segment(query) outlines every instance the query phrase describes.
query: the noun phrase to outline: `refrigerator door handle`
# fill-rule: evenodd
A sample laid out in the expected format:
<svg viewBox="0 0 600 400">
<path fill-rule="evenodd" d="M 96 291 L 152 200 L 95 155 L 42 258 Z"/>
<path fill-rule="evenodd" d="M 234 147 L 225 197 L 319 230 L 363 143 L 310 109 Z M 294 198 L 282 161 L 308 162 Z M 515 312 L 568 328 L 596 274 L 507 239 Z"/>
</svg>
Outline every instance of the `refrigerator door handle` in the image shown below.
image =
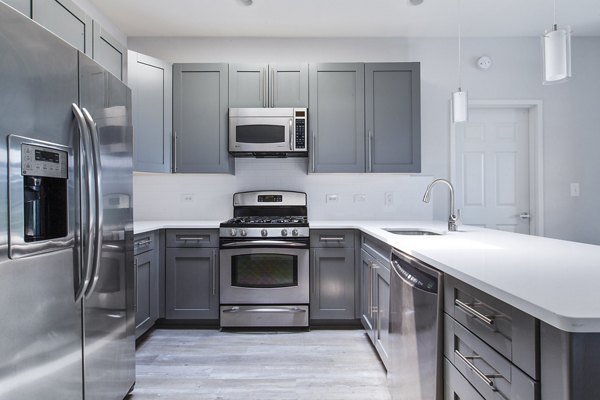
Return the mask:
<svg viewBox="0 0 600 400">
<path fill-rule="evenodd" d="M 92 160 L 94 175 L 95 212 L 96 224 L 96 231 L 93 256 L 93 266 L 92 279 L 85 292 L 86 299 L 92 294 L 98 282 L 102 249 L 103 239 L 103 207 L 102 202 L 103 198 L 101 185 L 102 179 L 102 174 L 100 158 L 100 146 L 96 124 L 92 117 L 86 108 L 81 108 L 89 129 L 92 148 Z"/>
<path fill-rule="evenodd" d="M 93 248 L 92 247 L 96 230 L 96 225 L 95 212 L 92 201 L 90 199 L 94 176 L 93 172 L 89 165 L 88 159 L 90 155 L 90 145 L 88 128 L 83 114 L 76 104 L 72 104 L 72 109 L 77 121 L 80 136 L 79 141 L 80 143 L 79 148 L 81 152 L 79 170 L 81 174 L 81 167 L 85 165 L 85 179 L 82 172 L 82 179 L 85 183 L 86 189 L 86 204 L 88 228 L 88 232 L 82 232 L 81 242 L 83 243 L 82 251 L 83 277 L 75 295 L 75 303 L 79 302 L 83 297 L 92 277 Z M 83 236 L 87 233 L 87 241 Z M 80 184 L 79 190 L 83 191 Z"/>
</svg>

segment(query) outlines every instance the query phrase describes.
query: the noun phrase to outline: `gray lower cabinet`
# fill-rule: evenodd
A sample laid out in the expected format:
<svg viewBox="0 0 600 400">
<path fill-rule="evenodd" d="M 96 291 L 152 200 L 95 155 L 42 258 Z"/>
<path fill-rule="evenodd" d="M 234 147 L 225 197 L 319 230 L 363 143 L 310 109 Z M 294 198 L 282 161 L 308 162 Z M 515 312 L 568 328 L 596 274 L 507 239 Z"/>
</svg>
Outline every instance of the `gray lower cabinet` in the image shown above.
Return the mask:
<svg viewBox="0 0 600 400">
<path fill-rule="evenodd" d="M 474 388 L 448 360 L 444 359 L 443 365 L 444 373 L 444 400 L 485 400 Z"/>
<path fill-rule="evenodd" d="M 167 173 L 171 171 L 172 129 L 172 65 L 168 62 L 131 51 L 128 51 L 128 84 L 132 90 L 132 98 L 134 137 L 134 170 L 146 172 L 162 172 Z"/>
<path fill-rule="evenodd" d="M 97 21 L 93 21 L 93 29 L 92 58 L 97 62 L 122 81 L 125 80 L 125 71 L 127 67 L 127 48 L 119 42 L 104 29 Z"/>
<path fill-rule="evenodd" d="M 308 64 L 229 64 L 229 107 L 308 107 Z"/>
<path fill-rule="evenodd" d="M 166 319 L 218 319 L 219 313 L 218 264 L 218 248 L 167 248 L 166 253 Z"/>
<path fill-rule="evenodd" d="M 364 99 L 364 64 L 341 63 L 343 64 L 311 64 L 309 68 L 309 172 L 365 172 Z"/>
<path fill-rule="evenodd" d="M 369 337 L 376 349 L 385 367 L 389 369 L 390 341 L 389 329 L 390 311 L 390 273 L 389 260 L 391 248 L 363 234 L 362 240 L 360 269 L 361 283 L 361 321 Z"/>
<path fill-rule="evenodd" d="M 357 280 L 357 266 L 355 262 L 355 232 L 351 230 L 311 230 L 310 239 L 311 253 L 310 320 L 355 320 L 356 297 L 360 289 Z"/>
<path fill-rule="evenodd" d="M 31 17 L 31 0 L 3 0 L 1 1 L 9 5 L 22 13 L 28 17 Z"/>
<path fill-rule="evenodd" d="M 173 64 L 173 100 L 174 158 L 173 163 L 175 172 L 203 173 L 234 173 L 234 161 L 228 151 L 228 64 Z"/>
<path fill-rule="evenodd" d="M 381 63 L 379 64 L 365 64 L 365 117 L 367 145 L 367 172 L 421 172 L 421 137 L 420 114 L 420 63 Z"/>
<path fill-rule="evenodd" d="M 71 0 L 32 0 L 32 18 L 37 22 L 88 56 L 92 56 L 92 39 L 93 35 L 92 20 L 86 13 Z"/>
<path fill-rule="evenodd" d="M 151 328 L 159 317 L 159 271 L 158 248 L 156 244 L 156 238 L 153 232 L 136 235 L 134 241 L 134 264 L 136 287 L 135 315 L 136 333 L 136 338 L 138 338 Z"/>
</svg>

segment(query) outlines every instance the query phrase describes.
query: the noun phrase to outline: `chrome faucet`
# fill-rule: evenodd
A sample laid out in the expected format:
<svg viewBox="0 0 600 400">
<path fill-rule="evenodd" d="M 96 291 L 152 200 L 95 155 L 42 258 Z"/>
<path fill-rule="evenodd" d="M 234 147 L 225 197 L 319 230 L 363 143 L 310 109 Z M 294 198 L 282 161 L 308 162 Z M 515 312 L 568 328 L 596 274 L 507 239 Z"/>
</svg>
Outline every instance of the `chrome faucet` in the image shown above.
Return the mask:
<svg viewBox="0 0 600 400">
<path fill-rule="evenodd" d="M 423 200 L 426 204 L 430 202 L 431 192 L 433 187 L 438 183 L 444 183 L 449 187 L 450 191 L 450 206 L 448 224 L 448 230 L 453 232 L 457 231 L 457 216 L 455 212 L 455 204 L 454 189 L 452 184 L 448 180 L 444 179 L 437 179 L 429 184 L 424 195 Z"/>
</svg>

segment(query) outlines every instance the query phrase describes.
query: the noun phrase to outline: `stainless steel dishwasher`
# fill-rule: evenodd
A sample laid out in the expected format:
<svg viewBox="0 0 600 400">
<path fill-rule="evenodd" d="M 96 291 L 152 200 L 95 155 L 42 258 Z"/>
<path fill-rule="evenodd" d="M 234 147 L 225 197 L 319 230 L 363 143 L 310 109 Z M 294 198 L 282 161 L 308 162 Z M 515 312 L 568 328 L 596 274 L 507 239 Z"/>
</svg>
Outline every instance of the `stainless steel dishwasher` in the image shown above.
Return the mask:
<svg viewBox="0 0 600 400">
<path fill-rule="evenodd" d="M 391 394 L 393 400 L 441 400 L 443 395 L 442 380 L 442 329 L 441 316 L 443 297 L 443 280 L 441 272 L 410 256 L 393 249 L 391 259 L 390 322 L 390 369 L 388 373 L 388 381 Z"/>
</svg>

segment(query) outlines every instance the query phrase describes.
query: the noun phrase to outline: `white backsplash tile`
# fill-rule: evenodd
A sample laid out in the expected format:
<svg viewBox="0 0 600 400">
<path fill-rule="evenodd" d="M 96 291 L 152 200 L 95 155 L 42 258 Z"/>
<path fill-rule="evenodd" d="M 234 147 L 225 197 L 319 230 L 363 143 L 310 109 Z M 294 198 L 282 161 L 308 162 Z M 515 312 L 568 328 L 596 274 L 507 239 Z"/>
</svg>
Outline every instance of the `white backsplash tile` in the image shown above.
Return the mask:
<svg viewBox="0 0 600 400">
<path fill-rule="evenodd" d="M 264 190 L 290 190 L 307 192 L 308 196 L 309 218 L 323 220 L 359 219 L 364 220 L 431 220 L 433 216 L 433 207 L 421 201 L 425 189 L 433 177 L 426 175 L 392 174 L 307 174 L 307 158 L 265 159 L 240 158 L 236 160 L 236 175 L 204 174 L 134 174 L 134 216 L 136 220 L 154 220 L 159 219 L 182 220 L 216 220 L 229 218 L 232 214 L 232 194 L 239 191 Z M 389 207 L 385 205 L 385 192 L 392 192 L 394 201 Z M 337 202 L 326 202 L 327 194 L 338 194 Z M 355 201 L 356 194 L 364 196 L 364 201 Z M 192 195 L 192 201 L 184 201 L 184 195 Z"/>
</svg>

